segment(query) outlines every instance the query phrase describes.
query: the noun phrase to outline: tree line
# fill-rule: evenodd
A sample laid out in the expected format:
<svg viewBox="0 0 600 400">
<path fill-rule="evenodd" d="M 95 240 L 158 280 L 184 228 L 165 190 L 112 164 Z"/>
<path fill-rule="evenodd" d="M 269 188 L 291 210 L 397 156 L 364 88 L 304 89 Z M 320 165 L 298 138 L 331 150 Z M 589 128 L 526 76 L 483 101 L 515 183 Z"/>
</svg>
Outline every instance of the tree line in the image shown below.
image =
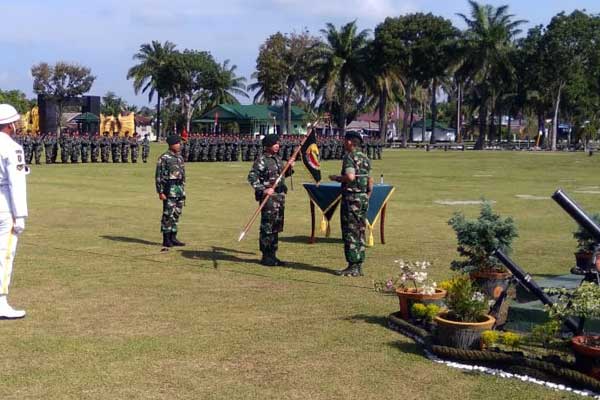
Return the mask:
<svg viewBox="0 0 600 400">
<path fill-rule="evenodd" d="M 546 120 L 552 120 L 547 146 L 556 150 L 558 122 L 569 122 L 576 138 L 592 139 L 597 137 L 600 124 L 600 16 L 581 11 L 556 14 L 546 26 L 536 26 L 523 33 L 525 21 L 510 13 L 508 6 L 497 7 L 469 0 L 469 13 L 456 15 L 465 23 L 466 29 L 458 29 L 448 19 L 429 13 L 414 13 L 387 18 L 372 30 L 359 30 L 355 20 L 338 27 L 329 23 L 316 36 L 308 31 L 271 34 L 259 47 L 252 82 L 248 85 L 229 61 L 217 62 L 209 52 L 189 49 L 179 50 L 174 43 L 154 41 L 142 45 L 133 57 L 136 63 L 127 73 L 136 93 L 146 93 L 151 103 L 156 97 L 158 118 L 166 129 L 189 128 L 193 118 L 220 103 L 237 103 L 251 92 L 255 103 L 282 104 L 288 121 L 282 125 L 284 131 L 291 131 L 291 105 L 301 106 L 312 115 L 328 115 L 341 131 L 360 113 L 379 110 L 379 127 L 387 127 L 390 111 L 402 109 L 405 116 L 396 124 L 404 142 L 408 140 L 414 118 L 430 118 L 432 128 L 440 121 L 456 128 L 459 140 L 467 133 L 477 137 L 476 148 L 483 148 L 485 140 L 499 139 L 507 135 L 501 118 L 521 118 L 528 120 L 528 133 L 546 132 Z M 76 92 L 86 93 L 95 79 L 86 67 L 70 70 L 62 62 L 52 66 L 43 63 L 32 67 L 35 92 L 59 97 Z M 111 110 L 127 108 L 113 93 L 108 93 L 103 102 Z"/>
</svg>

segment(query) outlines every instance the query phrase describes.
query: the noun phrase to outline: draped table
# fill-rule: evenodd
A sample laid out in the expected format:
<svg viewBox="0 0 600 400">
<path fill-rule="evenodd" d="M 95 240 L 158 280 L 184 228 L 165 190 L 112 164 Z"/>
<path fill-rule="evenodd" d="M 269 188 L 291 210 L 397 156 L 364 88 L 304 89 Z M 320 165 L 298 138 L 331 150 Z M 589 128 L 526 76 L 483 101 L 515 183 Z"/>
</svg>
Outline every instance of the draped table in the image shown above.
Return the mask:
<svg viewBox="0 0 600 400">
<path fill-rule="evenodd" d="M 336 182 L 329 182 L 320 184 L 308 183 L 303 184 L 303 185 L 308 194 L 310 200 L 311 222 L 311 234 L 309 243 L 315 243 L 315 206 L 322 212 L 323 216 L 321 223 L 321 230 L 329 236 L 331 219 L 341 201 L 341 184 Z M 393 186 L 385 184 L 376 184 L 370 197 L 367 215 L 367 227 L 369 230 L 369 234 L 367 242 L 369 246 L 373 246 L 373 229 L 377 221 L 380 220 L 380 239 L 382 244 L 385 244 L 385 223 L 387 204 L 395 189 Z"/>
</svg>

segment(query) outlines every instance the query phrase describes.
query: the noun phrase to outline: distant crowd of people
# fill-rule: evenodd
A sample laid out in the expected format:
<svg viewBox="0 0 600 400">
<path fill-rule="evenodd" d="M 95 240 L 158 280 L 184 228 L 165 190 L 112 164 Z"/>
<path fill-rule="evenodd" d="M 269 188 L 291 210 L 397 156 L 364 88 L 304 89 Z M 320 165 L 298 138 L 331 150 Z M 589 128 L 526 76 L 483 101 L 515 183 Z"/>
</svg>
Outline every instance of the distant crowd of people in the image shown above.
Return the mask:
<svg viewBox="0 0 600 400">
<path fill-rule="evenodd" d="M 125 132 L 122 136 L 118 134 L 110 135 L 107 131 L 103 134 L 66 130 L 58 137 L 56 133 L 36 134 L 29 132 L 19 132 L 15 137 L 15 141 L 23 147 L 26 164 L 40 164 L 45 154 L 45 164 L 62 163 L 137 163 L 141 151 L 142 162 L 146 163 L 150 152 L 150 142 L 147 134 L 141 141 L 137 133 Z M 260 139 L 238 134 L 223 134 L 191 133 L 182 142 L 181 154 L 185 162 L 212 162 L 253 161 L 263 151 Z M 318 136 L 318 144 L 321 160 L 341 160 L 344 153 L 343 138 L 336 136 Z M 288 160 L 302 140 L 303 135 L 283 135 L 280 141 L 280 154 L 283 160 Z M 379 139 L 365 137 L 362 150 L 370 159 L 381 159 L 384 145 Z"/>
<path fill-rule="evenodd" d="M 192 133 L 183 140 L 181 147 L 181 154 L 185 162 L 210 162 L 253 161 L 262 153 L 263 147 L 259 138 L 252 138 L 247 135 L 231 134 L 220 134 Z M 343 138 L 336 136 L 318 136 L 318 145 L 321 160 L 341 160 L 344 152 Z M 304 135 L 283 135 L 280 139 L 280 147 L 279 154 L 284 161 L 290 159 L 294 151 L 303 139 Z M 375 138 L 365 138 L 363 145 L 363 152 L 372 159 L 381 159 L 384 146 L 382 142 Z"/>
<path fill-rule="evenodd" d="M 56 133 L 36 134 L 19 132 L 13 139 L 23 147 L 25 158 L 27 164 L 40 164 L 44 153 L 46 164 L 59 163 L 106 163 L 110 162 L 117 163 L 137 163 L 141 146 L 142 160 L 146 164 L 150 150 L 150 143 L 147 135 L 140 141 L 136 132 L 131 137 L 128 131 L 122 137 L 117 134 L 111 136 L 107 131 L 102 135 L 91 133 L 66 130 L 58 137 Z"/>
</svg>

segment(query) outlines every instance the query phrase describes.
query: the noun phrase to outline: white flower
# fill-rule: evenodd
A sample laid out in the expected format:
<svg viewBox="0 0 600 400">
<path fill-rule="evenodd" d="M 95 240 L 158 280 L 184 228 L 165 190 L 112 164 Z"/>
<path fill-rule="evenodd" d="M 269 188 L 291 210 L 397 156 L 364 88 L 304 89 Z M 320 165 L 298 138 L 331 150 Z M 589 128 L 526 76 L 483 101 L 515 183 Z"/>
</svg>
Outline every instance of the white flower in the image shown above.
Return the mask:
<svg viewBox="0 0 600 400">
<path fill-rule="evenodd" d="M 485 297 L 483 293 L 479 292 L 475 292 L 473 295 L 472 300 L 475 301 L 479 302 L 483 302 L 485 301 Z"/>
</svg>

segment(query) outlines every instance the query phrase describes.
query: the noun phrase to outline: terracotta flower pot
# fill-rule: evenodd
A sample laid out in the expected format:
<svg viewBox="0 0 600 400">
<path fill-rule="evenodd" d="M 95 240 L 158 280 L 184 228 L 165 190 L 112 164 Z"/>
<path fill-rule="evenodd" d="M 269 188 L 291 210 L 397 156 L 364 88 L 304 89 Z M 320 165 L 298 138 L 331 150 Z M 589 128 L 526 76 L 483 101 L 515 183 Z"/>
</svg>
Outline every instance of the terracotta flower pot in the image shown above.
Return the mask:
<svg viewBox="0 0 600 400">
<path fill-rule="evenodd" d="M 400 289 L 396 289 L 396 293 L 399 299 L 399 303 L 401 315 L 402 319 L 408 320 L 411 318 L 410 309 L 412 306 L 412 304 L 418 302 L 426 304 L 435 302 L 445 298 L 447 292 L 442 289 L 435 289 L 435 294 L 425 294 L 415 289 Z"/>
<path fill-rule="evenodd" d="M 600 341 L 600 336 L 574 336 L 571 341 L 576 358 L 576 366 L 588 375 L 600 380 L 600 347 L 596 347 L 586 344 L 587 339 L 592 338 L 597 341 Z"/>
<path fill-rule="evenodd" d="M 508 272 L 475 271 L 475 272 L 470 273 L 470 277 L 481 289 L 486 296 L 495 300 L 498 299 L 501 294 L 508 286 L 510 278 L 512 274 Z"/>
<path fill-rule="evenodd" d="M 478 322 L 459 322 L 447 319 L 447 313 L 442 313 L 434 318 L 434 322 L 437 324 L 436 335 L 436 340 L 440 345 L 464 349 L 480 349 L 481 335 L 483 331 L 491 329 L 494 325 L 496 321 L 494 317 L 487 315 L 484 321 Z"/>
</svg>

